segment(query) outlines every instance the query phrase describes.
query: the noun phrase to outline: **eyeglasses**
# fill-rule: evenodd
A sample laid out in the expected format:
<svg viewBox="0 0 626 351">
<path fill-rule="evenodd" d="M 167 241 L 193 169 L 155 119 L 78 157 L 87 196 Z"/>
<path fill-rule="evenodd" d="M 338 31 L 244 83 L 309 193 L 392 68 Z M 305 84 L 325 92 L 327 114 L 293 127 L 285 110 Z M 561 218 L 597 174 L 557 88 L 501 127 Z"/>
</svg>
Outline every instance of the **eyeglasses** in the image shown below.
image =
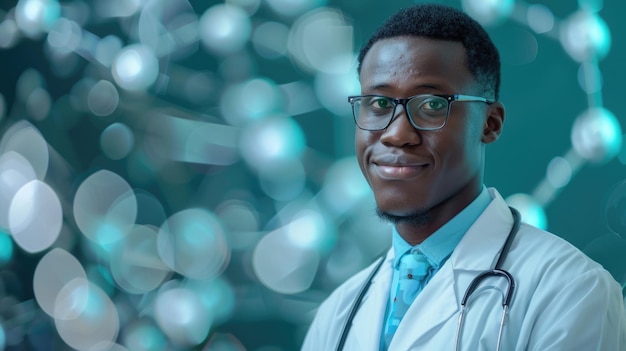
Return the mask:
<svg viewBox="0 0 626 351">
<path fill-rule="evenodd" d="M 435 130 L 440 129 L 445 125 L 449 115 L 452 102 L 457 101 L 483 102 L 489 104 L 493 103 L 496 101 L 481 97 L 465 95 L 444 95 L 423 94 L 405 98 L 394 98 L 378 95 L 372 95 L 352 96 L 348 97 L 348 101 L 352 106 L 353 116 L 357 126 L 361 129 L 370 131 L 374 131 L 386 129 L 392 121 L 398 105 L 403 105 L 407 113 L 409 120 L 413 127 L 420 130 Z"/>
</svg>

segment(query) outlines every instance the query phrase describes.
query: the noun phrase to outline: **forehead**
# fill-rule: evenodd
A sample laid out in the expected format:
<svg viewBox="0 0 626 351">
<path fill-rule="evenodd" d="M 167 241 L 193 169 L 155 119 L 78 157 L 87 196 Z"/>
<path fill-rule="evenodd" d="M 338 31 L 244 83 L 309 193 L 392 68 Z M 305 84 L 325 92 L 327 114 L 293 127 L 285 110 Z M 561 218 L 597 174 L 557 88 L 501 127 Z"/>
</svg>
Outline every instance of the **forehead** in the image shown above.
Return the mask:
<svg viewBox="0 0 626 351">
<path fill-rule="evenodd" d="M 364 58 L 361 67 L 360 78 L 363 91 L 375 90 L 379 88 L 414 88 L 425 87 L 449 93 L 466 93 L 470 86 L 475 83 L 474 77 L 467 68 L 466 61 L 466 52 L 462 43 L 458 42 L 406 36 L 383 39 L 376 42 L 371 48 Z"/>
</svg>

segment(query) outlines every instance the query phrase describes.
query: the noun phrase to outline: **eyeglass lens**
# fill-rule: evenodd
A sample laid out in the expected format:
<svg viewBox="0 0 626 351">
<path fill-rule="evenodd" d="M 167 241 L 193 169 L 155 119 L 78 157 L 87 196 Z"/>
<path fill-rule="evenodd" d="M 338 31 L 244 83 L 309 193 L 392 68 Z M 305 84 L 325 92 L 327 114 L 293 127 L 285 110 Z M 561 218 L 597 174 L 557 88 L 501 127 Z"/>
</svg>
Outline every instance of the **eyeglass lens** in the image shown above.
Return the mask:
<svg viewBox="0 0 626 351">
<path fill-rule="evenodd" d="M 356 98 L 353 102 L 353 110 L 356 123 L 360 128 L 368 130 L 378 130 L 386 128 L 392 119 L 397 107 L 400 103 L 396 103 L 393 99 L 381 96 L 367 96 Z M 442 127 L 445 123 L 448 111 L 448 102 L 445 98 L 429 95 L 422 95 L 411 98 L 405 105 L 409 116 L 415 126 L 422 129 L 437 129 Z"/>
</svg>

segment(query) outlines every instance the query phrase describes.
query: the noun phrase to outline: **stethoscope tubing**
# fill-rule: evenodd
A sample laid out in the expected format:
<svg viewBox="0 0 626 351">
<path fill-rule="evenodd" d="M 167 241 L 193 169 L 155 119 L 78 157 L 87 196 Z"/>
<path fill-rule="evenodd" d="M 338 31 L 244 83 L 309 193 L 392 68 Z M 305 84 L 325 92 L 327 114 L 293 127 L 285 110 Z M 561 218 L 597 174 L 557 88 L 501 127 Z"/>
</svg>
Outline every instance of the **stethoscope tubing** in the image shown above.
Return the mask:
<svg viewBox="0 0 626 351">
<path fill-rule="evenodd" d="M 474 278 L 467 289 L 461 302 L 461 310 L 459 317 L 457 333 L 455 340 L 455 350 L 459 351 L 460 341 L 460 337 L 467 303 L 471 295 L 482 281 L 489 276 L 504 277 L 507 281 L 508 287 L 502 303 L 503 311 L 497 343 L 497 351 L 500 350 L 502 334 L 506 316 L 508 312 L 515 288 L 515 281 L 512 275 L 505 270 L 501 269 L 503 263 L 509 251 L 515 236 L 519 229 L 521 221 L 521 215 L 515 208 L 509 207 L 514 219 L 514 223 L 508 235 L 495 265 L 492 269 L 482 272 Z M 366 294 L 375 276 L 386 259 L 383 255 L 368 276 L 365 282 L 359 291 L 356 298 L 351 307 L 345 323 L 342 328 L 341 334 L 335 351 L 342 351 L 353 321 L 362 301 Z"/>
</svg>

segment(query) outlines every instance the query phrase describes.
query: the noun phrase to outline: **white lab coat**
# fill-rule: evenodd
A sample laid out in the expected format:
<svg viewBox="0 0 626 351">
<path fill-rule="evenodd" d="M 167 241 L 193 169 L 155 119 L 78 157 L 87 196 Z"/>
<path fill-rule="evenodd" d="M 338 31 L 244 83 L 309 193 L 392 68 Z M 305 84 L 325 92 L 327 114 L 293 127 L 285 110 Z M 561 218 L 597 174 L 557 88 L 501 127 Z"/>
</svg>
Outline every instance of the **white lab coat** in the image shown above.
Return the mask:
<svg viewBox="0 0 626 351">
<path fill-rule="evenodd" d="M 504 330 L 501 350 L 556 351 L 585 350 L 626 351 L 626 323 L 621 288 L 609 273 L 570 244 L 554 235 L 522 223 L 502 268 L 510 272 L 514 277 L 516 286 Z M 407 311 L 389 347 L 389 351 L 422 350 L 432 351 L 453 350 L 457 329 L 460 302 L 471 280 L 481 272 L 493 266 L 513 224 L 513 218 L 505 202 L 495 189 L 488 189 L 493 201 L 471 227 L 447 261 L 425 287 Z M 502 312 L 501 295 L 493 286 L 506 290 L 505 278 L 488 278 L 474 294 L 469 304 L 462 332 L 461 350 L 495 350 Z M 392 273 L 393 250 L 390 250 L 380 270 L 375 277 L 354 319 L 344 350 L 363 351 L 375 351 L 379 349 L 382 325 L 389 292 Z M 353 301 L 374 264 L 345 282 L 321 305 L 305 339 L 302 351 L 334 351 Z"/>
</svg>

